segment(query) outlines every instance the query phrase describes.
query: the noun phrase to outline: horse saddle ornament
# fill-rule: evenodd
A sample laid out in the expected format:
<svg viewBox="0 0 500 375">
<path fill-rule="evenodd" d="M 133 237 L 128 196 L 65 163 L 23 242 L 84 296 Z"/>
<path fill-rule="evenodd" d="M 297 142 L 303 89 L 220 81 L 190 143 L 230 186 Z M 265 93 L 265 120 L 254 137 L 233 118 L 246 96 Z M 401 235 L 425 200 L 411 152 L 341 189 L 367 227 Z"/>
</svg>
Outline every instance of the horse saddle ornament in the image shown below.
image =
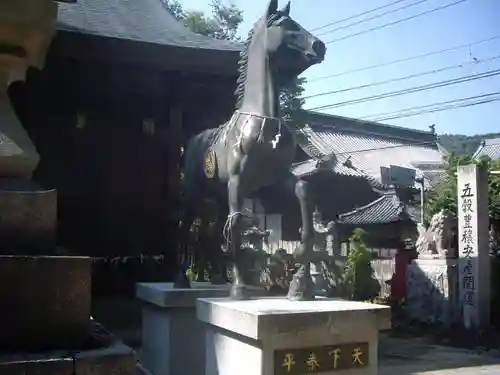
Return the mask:
<svg viewBox="0 0 500 375">
<path fill-rule="evenodd" d="M 216 176 L 217 166 L 217 162 L 216 155 L 214 149 L 210 147 L 205 153 L 204 158 L 204 172 L 206 176 L 206 177 L 211 179 L 215 177 Z"/>
</svg>

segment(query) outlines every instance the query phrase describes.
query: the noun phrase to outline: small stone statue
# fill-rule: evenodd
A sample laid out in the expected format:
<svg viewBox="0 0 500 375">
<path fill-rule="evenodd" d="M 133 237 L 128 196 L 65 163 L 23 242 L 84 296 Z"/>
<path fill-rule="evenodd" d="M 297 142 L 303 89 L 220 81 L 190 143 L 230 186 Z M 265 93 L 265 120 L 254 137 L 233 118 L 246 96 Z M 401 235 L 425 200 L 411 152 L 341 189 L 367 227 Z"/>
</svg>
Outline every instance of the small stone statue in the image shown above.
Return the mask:
<svg viewBox="0 0 500 375">
<path fill-rule="evenodd" d="M 457 226 L 457 220 L 455 216 L 448 211 L 442 210 L 433 216 L 427 229 L 420 223 L 417 226 L 419 236 L 416 242 L 416 249 L 419 256 L 438 258 L 452 258 L 457 256 L 456 245 L 455 241 Z"/>
<path fill-rule="evenodd" d="M 243 219 L 243 227 L 248 229 L 243 230 L 242 235 L 244 244 L 254 249 L 259 250 L 263 250 L 263 243 L 265 238 L 269 237 L 272 231 L 268 230 L 264 230 L 260 229 L 260 221 L 258 217 L 252 213 L 248 212 Z"/>
<path fill-rule="evenodd" d="M 336 238 L 335 221 L 329 221 L 326 226 L 322 220 L 321 213 L 316 209 L 313 215 L 314 240 L 314 246 L 313 248 L 316 253 L 311 264 L 311 271 L 317 294 L 326 294 L 329 288 L 327 262 L 328 256 L 332 256 Z M 328 251 L 330 246 L 330 251 Z"/>
</svg>

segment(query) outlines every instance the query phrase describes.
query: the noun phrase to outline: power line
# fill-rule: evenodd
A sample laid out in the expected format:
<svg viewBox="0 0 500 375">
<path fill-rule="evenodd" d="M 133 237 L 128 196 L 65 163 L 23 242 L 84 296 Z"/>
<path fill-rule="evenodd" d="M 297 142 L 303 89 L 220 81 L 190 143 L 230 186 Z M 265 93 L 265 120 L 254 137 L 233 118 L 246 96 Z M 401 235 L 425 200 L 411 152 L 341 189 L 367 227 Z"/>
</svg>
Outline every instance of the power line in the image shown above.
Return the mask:
<svg viewBox="0 0 500 375">
<path fill-rule="evenodd" d="M 329 44 L 334 43 L 348 39 L 384 28 L 408 21 L 415 18 L 430 14 L 434 12 L 448 8 L 457 5 L 468 0 L 457 0 L 457 1 L 435 8 L 429 10 L 424 12 L 418 13 L 414 15 L 398 20 L 391 22 L 359 32 L 348 35 L 340 38 L 334 39 L 324 43 Z"/>
<path fill-rule="evenodd" d="M 332 33 L 338 31 L 346 29 L 350 27 L 358 25 L 390 14 L 395 13 L 398 11 L 409 8 L 416 5 L 417 5 L 430 0 L 420 0 L 415 2 L 414 2 L 404 6 L 376 15 L 359 21 L 353 22 L 344 26 L 341 26 L 336 28 L 332 30 L 328 30 L 321 33 L 317 34 L 317 36 L 320 36 Z"/>
<path fill-rule="evenodd" d="M 445 106 L 440 108 L 436 108 L 428 110 L 418 111 L 420 112 L 405 113 L 398 116 L 395 116 L 377 119 L 377 121 L 385 121 L 403 118 L 411 117 L 419 115 L 456 109 L 475 106 L 500 101 L 500 97 L 494 98 L 481 100 L 471 103 L 467 103 Z"/>
<path fill-rule="evenodd" d="M 319 27 L 314 28 L 310 30 L 311 32 L 323 29 L 327 27 L 331 26 L 351 20 L 359 17 L 388 7 L 402 2 L 407 1 L 408 0 L 397 0 L 388 4 L 374 8 L 364 12 L 350 16 L 346 18 L 335 21 L 324 25 Z"/>
<path fill-rule="evenodd" d="M 432 107 L 437 105 L 450 104 L 455 104 L 467 100 L 479 99 L 488 97 L 499 94 L 500 92 L 492 92 L 494 93 L 483 94 L 475 96 L 439 102 L 428 104 L 420 106 L 412 107 L 400 110 L 381 113 L 374 115 L 367 116 L 360 118 L 360 120 L 377 121 L 371 118 L 376 118 L 405 112 L 410 110 L 423 109 Z"/>
<path fill-rule="evenodd" d="M 425 85 L 417 86 L 401 90 L 394 91 L 376 95 L 341 102 L 309 108 L 308 110 L 315 110 L 340 107 L 383 99 L 428 90 L 447 86 L 490 77 L 500 75 L 500 69 L 497 69 L 477 74 L 465 76 L 458 78 L 436 82 Z"/>
<path fill-rule="evenodd" d="M 424 114 L 437 112 L 473 106 L 499 101 L 500 101 L 500 91 L 491 93 L 441 102 L 433 103 L 421 106 L 407 108 L 399 111 L 382 113 L 361 118 L 361 120 L 374 121 L 384 121 L 414 116 Z M 436 107 L 438 108 L 431 108 Z"/>
<path fill-rule="evenodd" d="M 500 97 L 495 98 L 487 99 L 480 100 L 472 103 L 465 103 L 461 104 L 451 105 L 445 107 L 412 113 L 401 114 L 401 115 L 383 119 L 384 120 L 390 120 L 395 119 L 404 118 L 430 113 L 445 111 L 449 110 L 475 106 L 500 101 Z"/>
<path fill-rule="evenodd" d="M 355 86 L 346 88 L 323 92 L 302 97 L 304 99 L 308 99 L 323 96 L 330 95 L 347 92 L 391 83 L 402 81 L 414 78 L 440 73 L 445 71 L 463 68 L 469 65 L 476 65 L 495 60 L 500 58 L 500 54 L 489 58 L 472 61 L 464 63 L 423 72 L 395 78 L 381 81 L 377 81 L 369 84 Z"/>
<path fill-rule="evenodd" d="M 494 40 L 499 39 L 500 35 L 499 35 L 484 39 L 474 42 L 460 45 L 444 49 L 434 51 L 422 54 L 412 56 L 400 59 L 390 61 L 374 65 L 364 67 L 350 70 L 325 76 L 308 79 L 308 83 L 309 83 L 329 78 L 332 78 L 360 72 L 370 70 L 377 68 L 382 67 L 393 65 L 399 63 L 415 60 L 435 55 L 443 54 L 444 53 L 471 47 L 472 46 L 488 42 Z"/>
<path fill-rule="evenodd" d="M 470 103 L 457 103 L 444 106 L 427 110 L 423 110 L 414 112 L 401 113 L 400 115 L 396 115 L 384 117 L 377 118 L 376 121 L 384 121 L 397 119 L 411 117 L 419 115 L 450 110 L 480 105 L 500 101 L 500 95 L 499 97 L 487 99 L 478 100 Z"/>
</svg>

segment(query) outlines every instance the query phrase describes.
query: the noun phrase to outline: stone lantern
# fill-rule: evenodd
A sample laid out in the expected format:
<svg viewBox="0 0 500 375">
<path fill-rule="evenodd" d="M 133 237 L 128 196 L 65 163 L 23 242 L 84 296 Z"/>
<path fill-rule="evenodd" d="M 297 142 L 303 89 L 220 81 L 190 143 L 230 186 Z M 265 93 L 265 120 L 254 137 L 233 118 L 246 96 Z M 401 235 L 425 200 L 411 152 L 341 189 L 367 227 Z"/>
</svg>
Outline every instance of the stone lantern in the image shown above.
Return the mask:
<svg viewBox="0 0 500 375">
<path fill-rule="evenodd" d="M 7 94 L 7 89 L 11 83 L 25 80 L 26 72 L 30 66 L 41 70 L 44 65 L 45 58 L 48 48 L 55 33 L 55 25 L 57 17 L 57 3 L 52 0 L 2 0 L 0 4 L 0 179 L 30 180 L 33 172 L 37 166 L 40 159 L 35 147 L 16 115 Z"/>
<path fill-rule="evenodd" d="M 90 318 L 90 277 L 91 259 L 82 257 L 55 257 L 55 231 L 57 220 L 57 202 L 55 190 L 44 190 L 31 183 L 31 178 L 40 158 L 34 146 L 12 107 L 7 91 L 11 83 L 25 80 L 27 68 L 43 69 L 46 53 L 55 33 L 58 5 L 54 0 L 0 0 L 0 250 L 0 274 L 4 280 L 0 286 L 0 298 L 3 306 L 11 306 L 5 310 L 7 317 L 1 328 L 0 348 L 34 348 L 46 345 L 52 346 L 76 345 L 85 339 Z"/>
<path fill-rule="evenodd" d="M 56 249 L 57 198 L 55 189 L 45 191 L 30 180 L 40 157 L 12 107 L 7 91 L 11 83 L 24 80 L 29 67 L 43 69 L 46 53 L 55 33 L 58 5 L 54 0 L 0 0 L 0 251 L 0 273 L 2 280 L 0 287 L 0 300 L 3 308 L 4 318 L 0 324 L 0 373 L 65 374 L 97 374 L 118 373 L 126 375 L 135 374 L 136 357 L 133 350 L 122 343 L 91 318 L 91 261 L 90 257 L 58 256 Z"/>
</svg>

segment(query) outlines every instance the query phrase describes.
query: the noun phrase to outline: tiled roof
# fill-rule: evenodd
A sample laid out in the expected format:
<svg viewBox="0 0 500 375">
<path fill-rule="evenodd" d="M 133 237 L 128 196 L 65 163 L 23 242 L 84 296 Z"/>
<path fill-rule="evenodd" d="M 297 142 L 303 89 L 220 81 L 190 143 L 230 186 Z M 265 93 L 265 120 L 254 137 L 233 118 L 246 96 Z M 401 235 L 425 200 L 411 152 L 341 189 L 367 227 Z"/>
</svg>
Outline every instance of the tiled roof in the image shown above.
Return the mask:
<svg viewBox="0 0 500 375">
<path fill-rule="evenodd" d="M 415 167 L 416 163 L 428 165 L 442 165 L 444 153 L 438 146 L 436 135 L 432 133 L 402 128 L 330 115 L 313 114 L 306 117 L 306 126 L 295 129 L 299 145 L 312 160 L 296 164 L 293 169 L 294 173 L 298 175 L 312 173 L 318 170 L 316 160 L 320 159 L 324 160 L 323 167 L 328 168 L 339 174 L 358 176 L 364 176 L 381 184 L 381 167 L 397 166 L 416 170 L 416 177 L 424 177 L 427 185 L 431 185 L 443 170 L 440 168 L 426 172 L 427 168 L 420 169 Z"/>
<path fill-rule="evenodd" d="M 404 204 L 394 192 L 385 194 L 376 200 L 364 206 L 360 207 L 353 211 L 339 215 L 339 223 L 342 224 L 354 225 L 373 224 L 383 224 L 401 221 L 402 220 L 410 220 L 414 222 L 418 222 L 420 217 L 420 208 L 415 206 Z"/>
<path fill-rule="evenodd" d="M 473 156 L 473 158 L 478 159 L 484 156 L 487 156 L 493 160 L 500 159 L 500 138 L 492 138 L 483 140 L 481 144 L 476 151 Z"/>
<path fill-rule="evenodd" d="M 412 165 L 420 171 L 422 176 L 426 180 L 427 180 L 430 186 L 435 186 L 446 177 L 446 164 L 443 162 L 437 162 L 433 163 L 429 162 L 413 162 Z"/>
<path fill-rule="evenodd" d="M 238 51 L 242 48 L 241 44 L 228 41 L 218 40 L 193 33 L 187 29 L 172 16 L 164 7 L 160 0 L 79 0 L 74 4 L 60 4 L 59 9 L 57 27 L 60 30 L 92 35 L 164 45 L 200 49 L 207 49 L 231 51 Z"/>
</svg>

